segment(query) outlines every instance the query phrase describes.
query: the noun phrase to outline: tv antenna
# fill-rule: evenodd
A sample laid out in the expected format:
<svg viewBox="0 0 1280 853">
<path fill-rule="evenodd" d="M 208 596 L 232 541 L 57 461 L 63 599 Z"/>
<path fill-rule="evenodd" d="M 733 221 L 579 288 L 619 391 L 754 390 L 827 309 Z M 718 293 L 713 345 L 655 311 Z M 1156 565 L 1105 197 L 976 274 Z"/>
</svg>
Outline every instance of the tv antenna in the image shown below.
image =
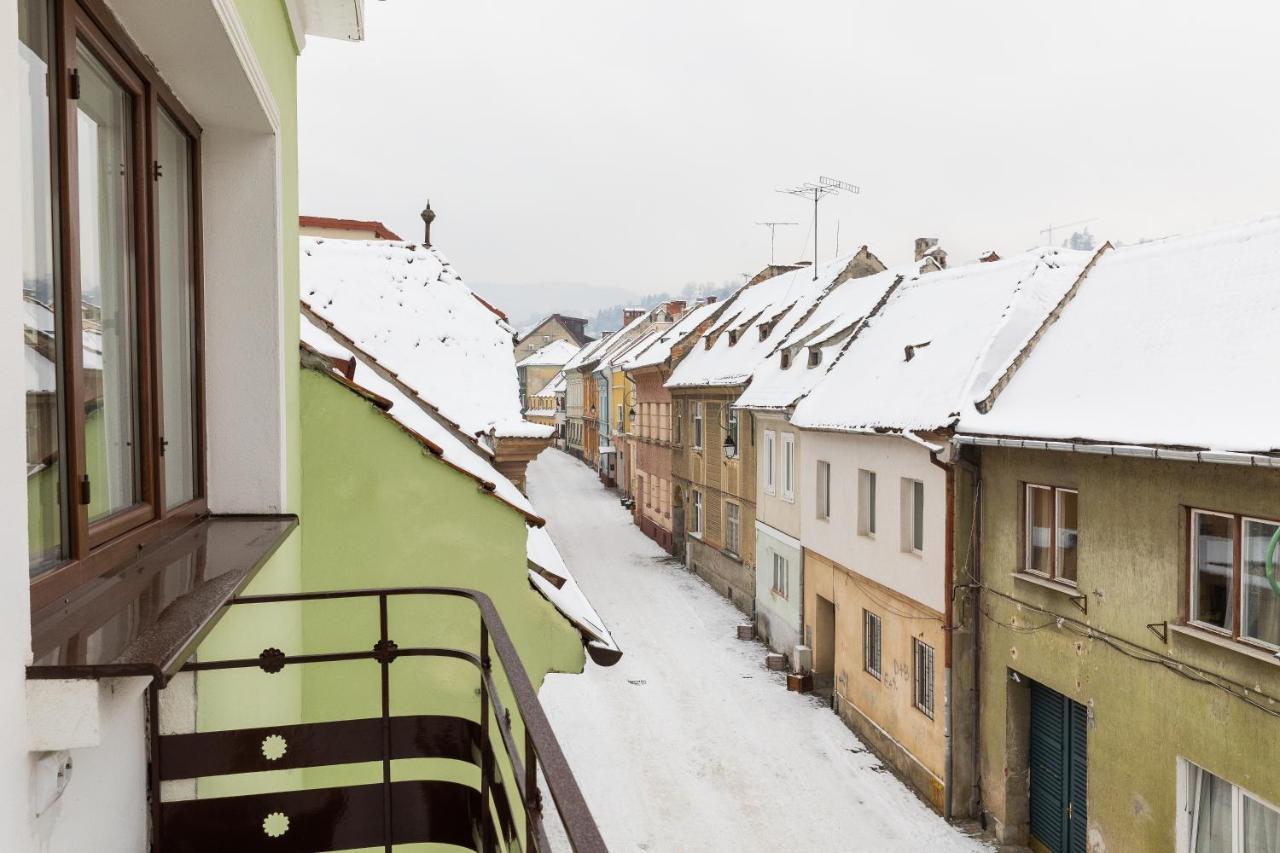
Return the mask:
<svg viewBox="0 0 1280 853">
<path fill-rule="evenodd" d="M 1053 233 L 1055 229 L 1061 229 L 1076 226 L 1083 225 L 1097 221 L 1097 217 L 1086 219 L 1068 223 L 1052 225 L 1038 232 L 1043 235 L 1047 235 L 1047 245 L 1053 246 Z"/>
<path fill-rule="evenodd" d="M 854 194 L 860 194 L 860 187 L 844 181 L 821 175 L 817 183 L 809 182 L 793 187 L 777 190 L 780 192 L 812 200 L 814 205 L 814 246 L 813 279 L 818 280 L 818 203 L 827 196 L 841 192 L 848 192 Z"/>
<path fill-rule="evenodd" d="M 757 225 L 769 227 L 770 233 L 771 256 L 770 263 L 772 266 L 775 262 L 775 255 L 774 250 L 775 244 L 776 228 L 782 226 L 794 226 L 799 224 L 795 222 L 768 221 L 766 222 L 756 222 Z"/>
</svg>

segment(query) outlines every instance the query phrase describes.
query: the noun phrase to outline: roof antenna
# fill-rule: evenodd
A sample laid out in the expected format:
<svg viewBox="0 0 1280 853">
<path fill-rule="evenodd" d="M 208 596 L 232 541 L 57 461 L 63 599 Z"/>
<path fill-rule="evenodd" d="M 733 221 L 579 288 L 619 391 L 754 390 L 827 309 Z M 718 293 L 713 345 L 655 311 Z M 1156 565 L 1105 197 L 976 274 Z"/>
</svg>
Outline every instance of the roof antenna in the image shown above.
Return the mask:
<svg viewBox="0 0 1280 853">
<path fill-rule="evenodd" d="M 1046 245 L 1053 246 L 1053 234 L 1054 230 L 1087 224 L 1096 221 L 1098 217 L 1067 223 L 1052 225 L 1038 232 L 1043 235 L 1047 235 Z"/>
<path fill-rule="evenodd" d="M 817 183 L 807 182 L 798 186 L 777 190 L 781 192 L 812 200 L 814 205 L 814 247 L 813 280 L 817 281 L 818 275 L 818 203 L 824 197 L 844 191 L 854 194 L 860 194 L 860 187 L 843 181 L 825 176 L 821 176 Z"/>
<path fill-rule="evenodd" d="M 775 244 L 776 228 L 782 226 L 793 226 L 799 224 L 794 222 L 768 221 L 766 222 L 756 222 L 757 225 L 769 227 L 770 233 L 771 256 L 770 261 L 771 266 L 775 264 L 775 254 L 774 250 Z"/>
</svg>

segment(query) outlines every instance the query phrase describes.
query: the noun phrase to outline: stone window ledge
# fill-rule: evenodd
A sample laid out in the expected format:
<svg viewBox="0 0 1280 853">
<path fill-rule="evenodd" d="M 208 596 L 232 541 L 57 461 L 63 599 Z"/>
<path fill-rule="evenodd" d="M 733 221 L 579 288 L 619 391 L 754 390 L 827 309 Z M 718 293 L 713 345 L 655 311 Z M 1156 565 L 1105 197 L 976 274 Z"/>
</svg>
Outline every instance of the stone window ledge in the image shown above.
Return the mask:
<svg viewBox="0 0 1280 853">
<path fill-rule="evenodd" d="M 1229 651 L 1250 659 L 1280 667 L 1280 653 L 1272 652 L 1264 648 L 1237 641 L 1231 638 L 1218 635 L 1210 631 L 1189 625 L 1171 623 L 1168 627 L 1170 634 L 1188 638 Z"/>
</svg>

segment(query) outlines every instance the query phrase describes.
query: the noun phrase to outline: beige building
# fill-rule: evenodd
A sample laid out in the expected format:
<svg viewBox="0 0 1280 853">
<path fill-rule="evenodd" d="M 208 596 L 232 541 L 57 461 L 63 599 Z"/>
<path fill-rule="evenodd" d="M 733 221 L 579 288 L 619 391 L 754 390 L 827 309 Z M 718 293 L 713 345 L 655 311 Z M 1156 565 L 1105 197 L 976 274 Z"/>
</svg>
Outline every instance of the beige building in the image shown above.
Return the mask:
<svg viewBox="0 0 1280 853">
<path fill-rule="evenodd" d="M 515 347 L 515 357 L 518 363 L 554 341 L 566 341 L 579 349 L 592 340 L 586 333 L 586 319 L 557 314 L 548 316 L 518 337 Z"/>
<path fill-rule="evenodd" d="M 403 239 L 377 220 L 361 220 L 313 216 L 299 216 L 299 236 L 354 240 L 375 240 L 400 241 Z"/>
</svg>

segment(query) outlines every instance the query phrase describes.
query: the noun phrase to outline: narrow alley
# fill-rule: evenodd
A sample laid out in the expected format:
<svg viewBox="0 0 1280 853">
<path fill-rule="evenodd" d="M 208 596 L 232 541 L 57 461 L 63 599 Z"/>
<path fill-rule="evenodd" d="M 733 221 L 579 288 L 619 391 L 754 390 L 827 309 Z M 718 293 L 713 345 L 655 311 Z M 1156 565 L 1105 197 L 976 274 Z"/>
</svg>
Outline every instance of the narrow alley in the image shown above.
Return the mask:
<svg viewBox="0 0 1280 853">
<path fill-rule="evenodd" d="M 622 662 L 609 669 L 589 665 L 581 676 L 548 675 L 540 695 L 589 804 L 613 850 L 621 851 L 923 851 L 946 853 L 989 849 L 946 824 L 885 768 L 826 707 L 811 697 L 787 692 L 784 675 L 764 669 L 765 646 L 736 640 L 734 629 L 745 617 L 632 526 L 628 513 L 587 467 L 563 452 L 548 449 L 528 469 L 529 495 L 546 515 L 553 540 L 624 651 Z"/>
</svg>

